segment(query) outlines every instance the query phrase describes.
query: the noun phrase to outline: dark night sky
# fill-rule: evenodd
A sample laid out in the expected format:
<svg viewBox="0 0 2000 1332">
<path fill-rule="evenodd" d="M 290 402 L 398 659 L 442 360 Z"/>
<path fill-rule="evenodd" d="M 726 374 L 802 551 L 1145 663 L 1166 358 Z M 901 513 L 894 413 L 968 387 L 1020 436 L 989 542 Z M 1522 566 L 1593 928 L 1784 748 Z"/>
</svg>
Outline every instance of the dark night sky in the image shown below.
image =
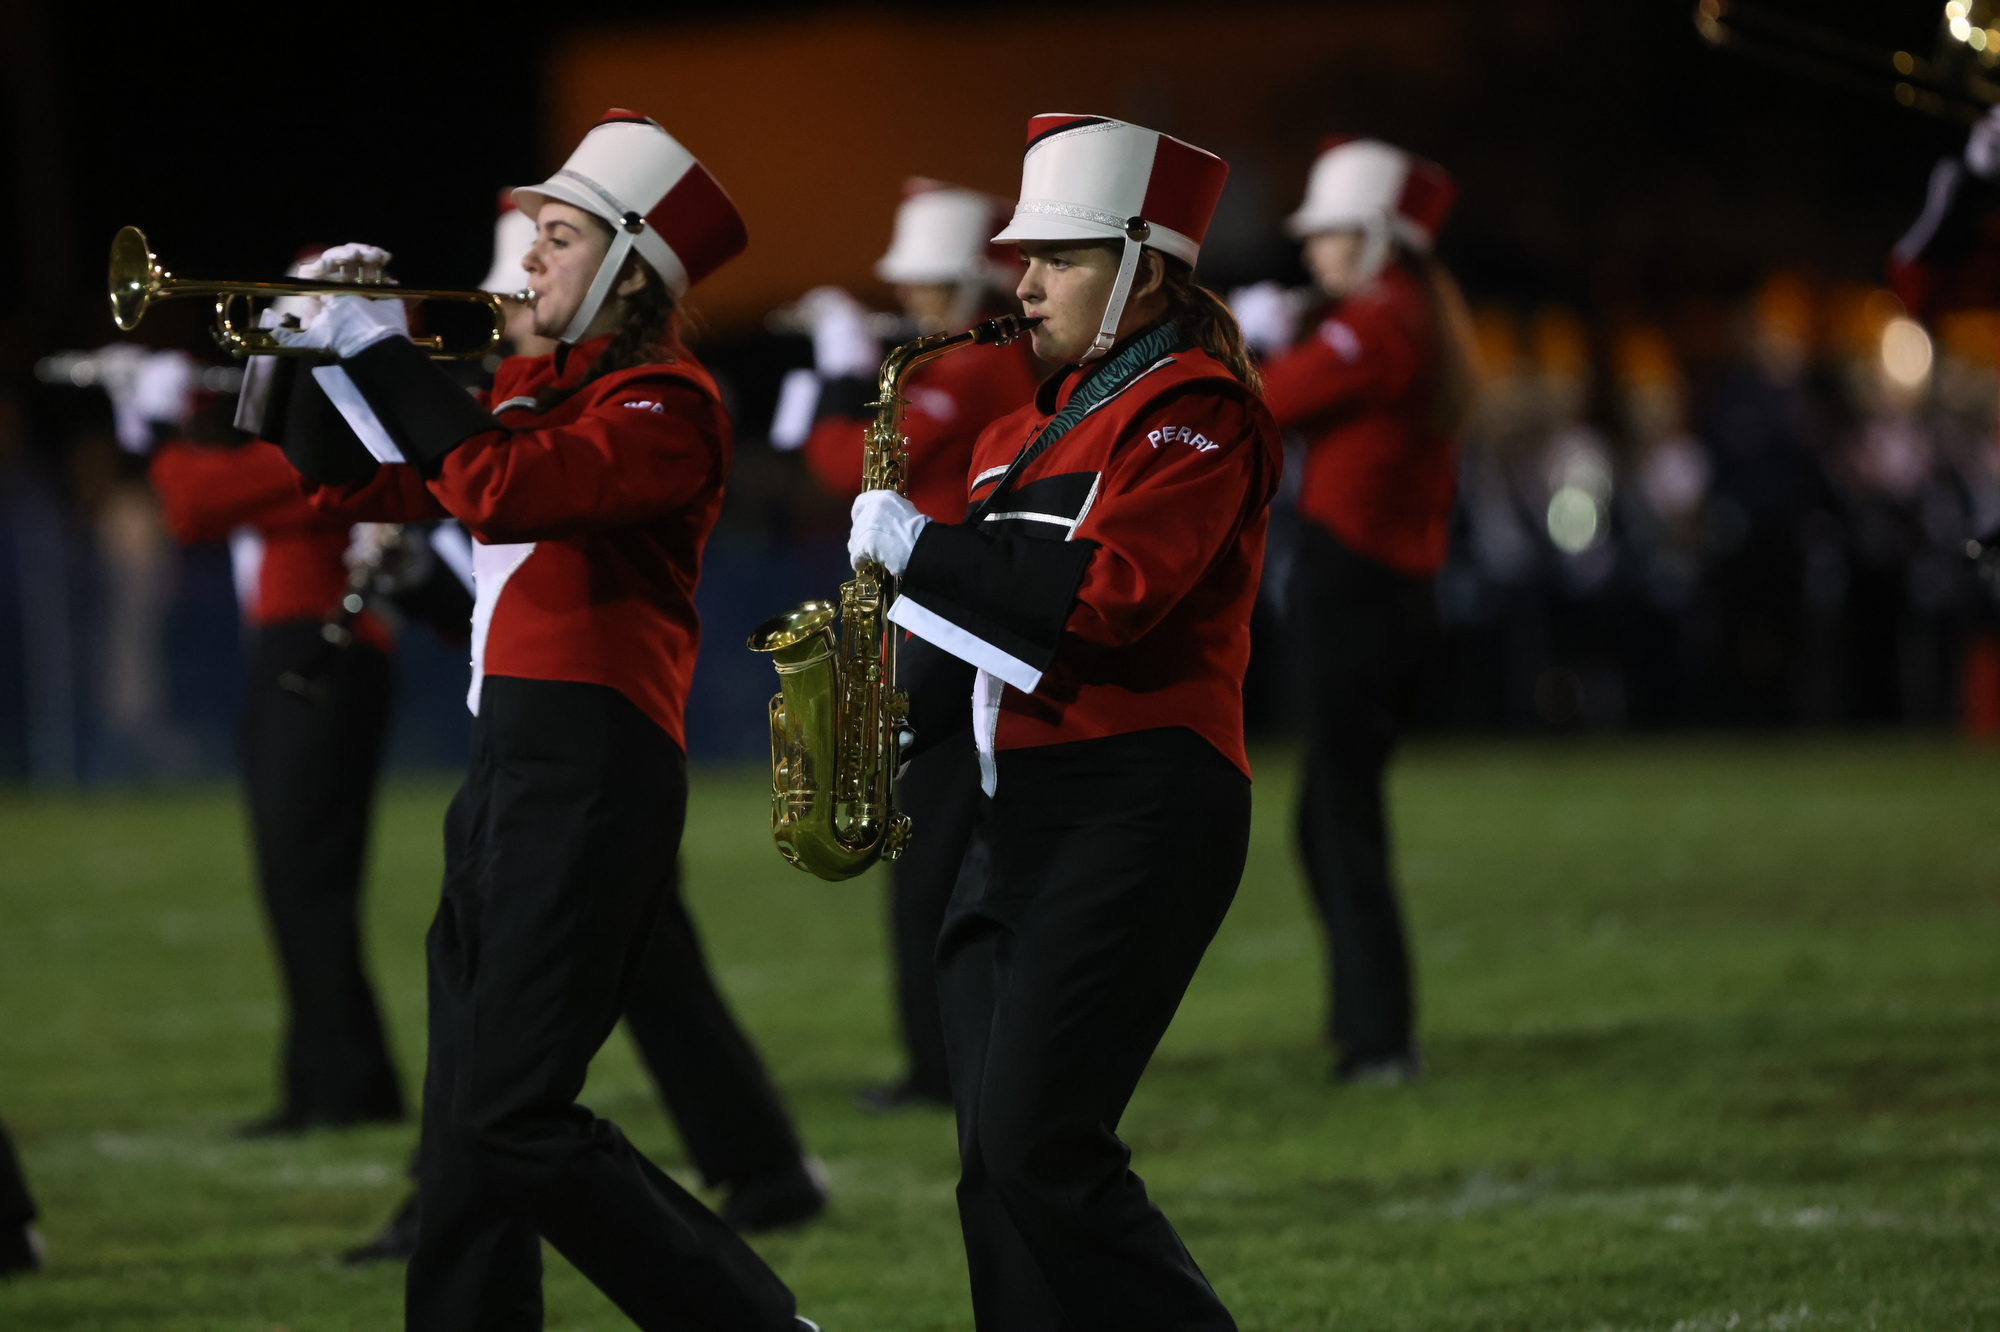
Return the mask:
<svg viewBox="0 0 2000 1332">
<path fill-rule="evenodd" d="M 17 373 L 24 353 L 109 331 L 99 312 L 103 247 L 118 224 L 141 224 L 168 265 L 188 275 L 250 277 L 276 273 L 301 241 L 366 238 L 394 249 L 406 282 L 467 285 L 485 270 L 484 238 L 495 184 L 532 180 L 546 165 L 536 92 L 542 55 L 569 27 L 630 22 L 777 20 L 806 6 L 739 4 L 488 6 L 471 22 L 424 5 L 343 10 L 320 6 L 154 10 L 145 28 L 113 24 L 100 6 L 44 4 L 13 19 L 5 147 L 10 194 L 0 233 L 12 273 L 0 287 L 0 327 L 11 328 L 0 363 Z M 1424 11 L 1449 18 L 1438 39 L 1477 51 L 1469 78 L 1449 96 L 1418 101 L 1393 89 L 1346 88 L 1344 105 L 1380 108 L 1374 129 L 1442 158 L 1462 177 L 1465 200 L 1446 249 L 1474 294 L 1644 307 L 1689 291 L 1739 291 L 1774 263 L 1801 264 L 1836 276 L 1876 276 L 1884 249 L 1915 212 L 1930 163 L 1963 132 L 1851 93 L 1820 87 L 1705 48 L 1694 36 L 1685 0 L 1463 0 Z M 1926 48 L 1937 8 L 1929 0 L 1811 5 L 1821 20 Z M 1134 59 L 1148 41 L 1173 41 L 1173 8 L 1153 8 L 1134 34 Z M 1024 23 L 1060 10 L 1021 8 Z M 891 14 L 943 7 L 892 4 Z"/>
</svg>

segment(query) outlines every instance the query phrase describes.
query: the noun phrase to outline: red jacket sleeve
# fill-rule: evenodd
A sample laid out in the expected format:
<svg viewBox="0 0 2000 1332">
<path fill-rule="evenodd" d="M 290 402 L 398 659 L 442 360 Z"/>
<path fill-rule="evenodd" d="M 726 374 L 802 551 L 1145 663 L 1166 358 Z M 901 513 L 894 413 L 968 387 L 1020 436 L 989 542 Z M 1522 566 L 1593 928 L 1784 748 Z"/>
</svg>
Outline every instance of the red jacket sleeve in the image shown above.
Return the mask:
<svg viewBox="0 0 2000 1332">
<path fill-rule="evenodd" d="M 314 510 L 354 522 L 415 522 L 452 516 L 427 487 L 416 467 L 402 464 L 384 464 L 368 482 L 357 485 L 318 485 L 294 475 L 295 482 L 302 485 Z"/>
<path fill-rule="evenodd" d="M 859 419 L 841 416 L 827 416 L 816 422 L 802 448 L 806 463 L 826 492 L 839 500 L 850 501 L 860 494 L 865 431 L 868 423 Z"/>
<path fill-rule="evenodd" d="M 497 432 L 471 437 L 449 454 L 429 488 L 447 511 L 487 544 L 556 539 L 644 522 L 680 509 L 705 490 L 724 463 L 724 429 L 717 404 L 699 389 L 676 377 L 626 380 L 564 424 L 516 432 Z"/>
<path fill-rule="evenodd" d="M 250 523 L 264 528 L 314 524 L 319 521 L 301 494 L 299 477 L 276 447 L 259 440 L 241 448 L 212 447 L 176 440 L 163 444 L 152 456 L 149 478 L 160 501 L 164 523 L 174 539 L 182 544 L 225 539 L 234 529 Z"/>
<path fill-rule="evenodd" d="M 1408 391 L 1422 368 L 1421 350 L 1384 300 L 1349 301 L 1322 321 L 1310 336 L 1263 365 L 1264 401 L 1282 429 L 1299 429 L 1389 404 Z"/>
<path fill-rule="evenodd" d="M 1236 538 L 1247 512 L 1268 502 L 1277 480 L 1256 405 L 1240 396 L 1196 391 L 1168 397 L 1139 418 L 1113 454 L 1098 495 L 1073 533 L 1100 546 L 1086 569 L 1065 629 L 1095 646 L 1120 647 L 1142 638 L 1188 593 Z"/>
</svg>

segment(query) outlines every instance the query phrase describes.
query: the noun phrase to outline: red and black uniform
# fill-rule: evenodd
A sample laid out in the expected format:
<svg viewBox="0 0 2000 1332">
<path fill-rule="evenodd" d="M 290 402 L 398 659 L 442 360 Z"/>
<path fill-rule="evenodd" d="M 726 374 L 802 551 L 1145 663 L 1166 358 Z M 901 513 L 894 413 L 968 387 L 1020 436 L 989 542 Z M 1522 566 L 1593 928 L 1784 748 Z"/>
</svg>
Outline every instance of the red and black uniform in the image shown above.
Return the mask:
<svg viewBox="0 0 2000 1332">
<path fill-rule="evenodd" d="M 320 631 L 347 591 L 349 522 L 314 511 L 299 491 L 297 475 L 277 449 L 261 441 L 230 449 L 171 440 L 152 454 L 151 476 L 168 530 L 181 543 L 230 540 L 238 568 L 244 620 L 256 630 L 255 654 L 246 686 L 240 752 L 260 886 L 288 1000 L 279 1107 L 259 1128 L 277 1131 L 402 1117 L 404 1101 L 364 963 L 360 921 L 362 883 L 371 814 L 393 694 L 390 631 L 372 614 L 358 617 L 351 647 L 328 657 Z M 311 700 L 281 688 L 280 679 L 313 663 L 322 663 Z"/>
<path fill-rule="evenodd" d="M 419 1164 L 422 1217 L 408 1278 L 411 1327 L 478 1329 L 540 1326 L 539 1236 L 547 1238 L 639 1324 L 790 1329 L 793 1297 L 737 1235 L 576 1101 L 592 1057 L 629 1003 L 670 901 L 687 796 L 681 720 L 700 630 L 693 600 L 703 546 L 719 510 L 732 433 L 712 379 L 689 357 L 588 377 L 603 340 L 502 363 L 492 391 L 472 400 L 402 339 L 388 339 L 341 363 L 380 431 L 407 462 L 378 465 L 303 374 L 284 403 L 287 454 L 316 485 L 313 504 L 347 518 L 456 517 L 473 536 L 477 580 L 471 701 L 475 714 L 470 771 L 447 816 L 444 896 L 429 936 L 431 1054 Z"/>
<path fill-rule="evenodd" d="M 1033 403 L 989 426 L 976 449 L 965 522 L 926 525 L 915 544 L 891 619 L 974 669 L 972 721 L 992 802 L 955 894 L 939 948 L 940 985 L 960 1131 L 960 1205 L 980 1326 L 1234 1327 L 1163 1215 L 1148 1200 L 1114 1127 L 1239 883 L 1249 834 L 1250 784 L 1243 744 L 1241 690 L 1270 502 L 1282 466 L 1276 428 L 1257 397 L 1164 322 L 1127 338 L 1098 365 L 1067 369 L 1042 385 Z M 933 694 L 919 693 L 918 734 L 943 728 Z"/>
<path fill-rule="evenodd" d="M 893 865 L 892 942 L 897 978 L 897 1010 L 909 1058 L 906 1076 L 889 1095 L 949 1103 L 951 1094 L 934 965 L 936 943 L 979 811 L 979 770 L 969 731 L 961 731 L 913 760 L 898 783 L 898 804 L 923 831 Z M 909 499 L 923 512 L 938 522 L 958 523 L 967 510 L 966 484 L 976 442 L 987 425 L 1029 403 L 1038 385 L 1038 366 L 1024 339 L 1005 346 L 970 345 L 919 366 L 905 380 L 903 430 L 909 446 Z M 821 415 L 803 446 L 804 456 L 825 490 L 848 501 L 861 490 L 863 435 L 874 414 L 865 407 L 877 390 L 873 381 L 839 378 L 824 385 L 819 406 Z"/>
<path fill-rule="evenodd" d="M 1333 305 L 1302 339 L 1264 366 L 1265 401 L 1281 426 L 1306 438 L 1306 456 L 1297 512 L 1303 520 L 1285 597 L 1295 640 L 1306 661 L 1312 710 L 1298 824 L 1302 856 L 1332 951 L 1330 1023 L 1343 1074 L 1414 1056 L 1410 965 L 1389 860 L 1381 780 L 1395 740 L 1410 720 L 1437 632 L 1432 582 L 1446 554 L 1457 461 L 1455 440 L 1436 426 L 1437 335 L 1422 276 L 1395 262 L 1365 288 Z"/>
</svg>

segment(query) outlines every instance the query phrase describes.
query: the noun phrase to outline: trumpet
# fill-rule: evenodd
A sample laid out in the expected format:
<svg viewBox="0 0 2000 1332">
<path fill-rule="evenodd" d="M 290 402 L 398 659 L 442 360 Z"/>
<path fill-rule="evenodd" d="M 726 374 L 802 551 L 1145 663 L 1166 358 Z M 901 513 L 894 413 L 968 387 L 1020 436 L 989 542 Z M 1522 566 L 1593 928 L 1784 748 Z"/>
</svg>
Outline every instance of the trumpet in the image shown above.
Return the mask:
<svg viewBox="0 0 2000 1332">
<path fill-rule="evenodd" d="M 320 354 L 311 350 L 286 347 L 271 330 L 249 323 L 257 300 L 290 296 L 364 295 L 371 298 L 480 304 L 489 311 L 491 326 L 486 340 L 476 346 L 451 349 L 438 336 L 411 339 L 436 359 L 469 359 L 485 356 L 501 343 L 507 317 L 502 296 L 491 292 L 414 288 L 387 285 L 378 278 L 360 283 L 301 280 L 282 282 L 212 281 L 177 279 L 160 266 L 141 230 L 126 225 L 112 241 L 108 274 L 109 298 L 114 321 L 123 332 L 135 330 L 149 307 L 156 301 L 186 297 L 214 297 L 215 303 L 214 339 L 223 350 L 238 356 L 295 356 Z M 532 304 L 535 293 L 523 291 L 504 298 Z"/>
</svg>

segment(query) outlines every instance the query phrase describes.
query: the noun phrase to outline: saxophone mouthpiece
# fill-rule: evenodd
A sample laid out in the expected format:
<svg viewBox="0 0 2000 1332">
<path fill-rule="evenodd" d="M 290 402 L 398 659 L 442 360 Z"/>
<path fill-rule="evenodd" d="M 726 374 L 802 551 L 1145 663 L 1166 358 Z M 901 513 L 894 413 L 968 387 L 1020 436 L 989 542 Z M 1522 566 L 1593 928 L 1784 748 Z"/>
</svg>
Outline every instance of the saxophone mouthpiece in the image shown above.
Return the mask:
<svg viewBox="0 0 2000 1332">
<path fill-rule="evenodd" d="M 1037 316 L 1032 317 L 1001 315 L 976 326 L 972 331 L 974 343 L 1004 345 L 1010 343 L 1045 321 L 1045 317 Z"/>
</svg>

